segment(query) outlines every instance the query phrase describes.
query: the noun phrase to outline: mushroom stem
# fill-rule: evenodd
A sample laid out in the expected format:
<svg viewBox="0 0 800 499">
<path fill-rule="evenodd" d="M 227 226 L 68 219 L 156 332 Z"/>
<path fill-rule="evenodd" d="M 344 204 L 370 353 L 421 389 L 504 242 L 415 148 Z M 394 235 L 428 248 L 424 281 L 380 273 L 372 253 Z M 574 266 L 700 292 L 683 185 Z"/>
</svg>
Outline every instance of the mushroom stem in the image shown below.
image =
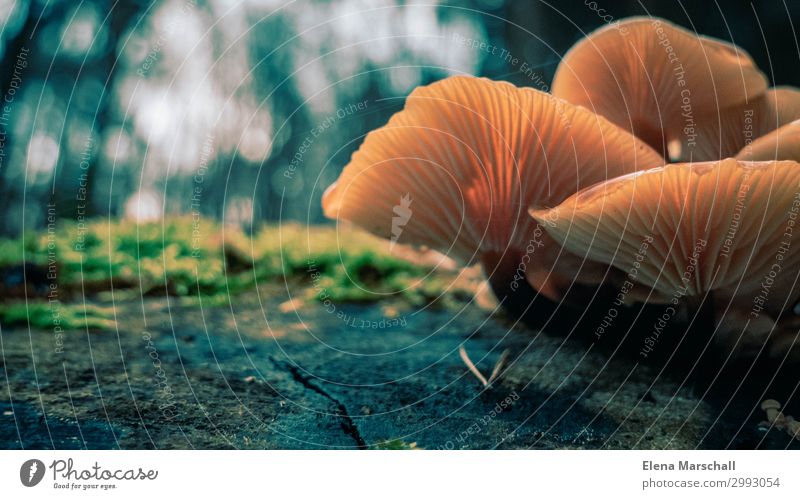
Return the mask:
<svg viewBox="0 0 800 499">
<path fill-rule="evenodd" d="M 709 388 L 707 384 L 716 378 L 715 374 L 723 367 L 724 357 L 715 349 L 707 347 L 713 336 L 716 328 L 716 317 L 714 309 L 714 296 L 711 290 L 704 294 L 687 297 L 686 302 L 689 324 L 676 339 L 678 341 L 677 350 L 673 356 L 674 365 L 683 369 L 688 369 L 691 373 L 692 377 L 699 386 Z M 675 324 L 679 327 L 683 325 Z"/>
<path fill-rule="evenodd" d="M 713 334 L 716 327 L 716 320 L 714 304 L 714 294 L 713 290 L 708 290 L 704 297 L 699 297 L 699 301 L 697 304 L 694 320 L 694 325 L 699 331 L 703 331 L 707 334 Z"/>
<path fill-rule="evenodd" d="M 481 263 L 488 276 L 488 280 L 494 294 L 503 307 L 513 316 L 518 318 L 529 327 L 536 329 L 546 328 L 550 331 L 562 332 L 588 331 L 588 325 L 594 326 L 601 321 L 607 312 L 611 302 L 617 296 L 618 288 L 607 283 L 602 284 L 599 289 L 592 285 L 585 285 L 573 282 L 559 299 L 554 299 L 538 290 L 527 280 L 526 269 L 534 264 L 532 255 L 527 267 L 523 262 L 524 253 L 520 250 L 508 249 L 504 254 L 490 252 L 482 254 Z M 615 324 L 617 329 L 626 330 L 639 314 L 633 311 L 620 315 Z M 584 308 L 579 308 L 574 304 L 579 304 Z"/>
<path fill-rule="evenodd" d="M 483 267 L 488 276 L 489 283 L 494 294 L 503 307 L 516 317 L 520 317 L 524 323 L 532 327 L 540 328 L 552 321 L 562 304 L 556 303 L 538 292 L 528 281 L 525 274 L 525 267 L 522 263 L 523 251 L 509 248 L 504 253 L 488 252 L 482 256 L 481 261 Z"/>
<path fill-rule="evenodd" d="M 781 407 L 780 403 L 773 399 L 768 399 L 762 402 L 761 407 L 766 413 L 767 419 L 770 424 L 774 424 L 780 420 L 778 419 L 783 417 L 780 411 Z"/>
<path fill-rule="evenodd" d="M 689 316 L 690 324 L 687 331 L 687 340 L 685 343 L 691 350 L 696 351 L 701 346 L 706 344 L 714 336 L 716 328 L 716 317 L 714 305 L 714 294 L 711 289 L 703 295 L 696 296 L 688 302 L 689 308 Z M 716 363 L 712 361 L 706 367 L 714 371 L 720 367 Z"/>
<path fill-rule="evenodd" d="M 684 334 L 684 343 L 688 345 L 702 345 L 713 335 L 716 327 L 716 321 L 714 307 L 714 297 L 712 291 L 708 291 L 703 295 L 688 297 L 686 299 L 689 325 Z"/>
<path fill-rule="evenodd" d="M 785 416 L 781 411 L 781 404 L 773 399 L 766 399 L 761 404 L 761 409 L 765 411 L 768 420 L 766 426 L 773 427 L 786 431 L 790 436 L 796 439 L 800 439 L 800 422 L 796 420 L 791 416 Z"/>
<path fill-rule="evenodd" d="M 524 271 L 519 268 L 522 260 L 522 251 L 509 249 L 505 253 L 501 254 L 494 252 L 485 253 L 481 259 L 482 267 L 488 275 L 488 280 L 492 290 L 501 305 L 513 313 L 521 315 L 528 310 L 531 301 L 536 297 L 536 291 L 524 277 Z"/>
</svg>

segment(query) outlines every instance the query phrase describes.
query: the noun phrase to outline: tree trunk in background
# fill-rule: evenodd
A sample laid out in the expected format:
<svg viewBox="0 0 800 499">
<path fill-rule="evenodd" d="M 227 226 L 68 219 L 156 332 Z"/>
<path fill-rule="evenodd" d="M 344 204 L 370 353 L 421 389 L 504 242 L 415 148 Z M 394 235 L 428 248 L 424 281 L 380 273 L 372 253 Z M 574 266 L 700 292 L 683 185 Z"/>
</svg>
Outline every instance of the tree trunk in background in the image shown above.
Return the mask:
<svg viewBox="0 0 800 499">
<path fill-rule="evenodd" d="M 113 213 L 114 203 L 103 203 L 100 207 L 96 193 L 96 180 L 99 162 L 99 147 L 103 137 L 103 132 L 114 120 L 112 104 L 117 73 L 118 56 L 117 51 L 121 35 L 131 23 L 135 24 L 143 14 L 147 6 L 138 2 L 133 2 L 122 0 L 116 0 L 111 8 L 106 51 L 100 63 L 102 70 L 104 86 L 91 129 L 98 140 L 93 149 L 93 157 L 87 172 L 88 179 L 87 196 L 87 215 L 100 214 L 111 216 L 119 215 L 119 213 Z M 75 193 L 69 192 L 74 197 Z"/>
<path fill-rule="evenodd" d="M 0 102 L 4 105 L 12 81 L 14 68 L 17 60 L 17 56 L 23 48 L 31 49 L 28 55 L 29 64 L 26 69 L 29 75 L 34 69 L 30 63 L 33 56 L 33 44 L 32 39 L 40 13 L 29 10 L 21 28 L 15 36 L 5 41 L 5 51 L 0 62 Z M 5 178 L 13 144 L 13 140 L 10 123 L 5 129 L 6 133 L 4 142 L 0 145 L 5 151 L 4 167 L 0 169 L 0 213 L 9 213 L 9 208 L 15 201 L 16 196 L 7 184 Z M 0 234 L 6 234 L 8 230 L 7 224 L 0 224 Z"/>
</svg>

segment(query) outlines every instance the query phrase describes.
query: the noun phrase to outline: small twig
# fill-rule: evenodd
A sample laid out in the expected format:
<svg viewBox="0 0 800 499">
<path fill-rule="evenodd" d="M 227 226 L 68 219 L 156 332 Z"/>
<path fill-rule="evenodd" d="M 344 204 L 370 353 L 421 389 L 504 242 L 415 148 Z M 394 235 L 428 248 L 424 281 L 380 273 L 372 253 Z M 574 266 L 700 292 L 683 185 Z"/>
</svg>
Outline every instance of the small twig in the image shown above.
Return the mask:
<svg viewBox="0 0 800 499">
<path fill-rule="evenodd" d="M 459 353 L 462 360 L 466 365 L 470 371 L 475 375 L 484 387 L 488 386 L 489 382 L 487 380 L 477 368 L 471 360 L 468 355 L 463 345 L 459 346 Z"/>
<path fill-rule="evenodd" d="M 492 383 L 498 379 L 502 372 L 509 354 L 509 350 L 507 349 L 503 351 L 495 365 L 488 379 L 481 373 L 469 357 L 463 345 L 459 346 L 459 353 L 462 360 L 468 368 L 471 373 L 480 381 L 483 387 L 490 388 Z"/>
<path fill-rule="evenodd" d="M 492 372 L 488 380 L 488 385 L 490 385 L 502 374 L 502 370 L 504 367 L 510 352 L 510 350 L 506 348 L 501 354 L 497 362 L 494 367 Z"/>
</svg>

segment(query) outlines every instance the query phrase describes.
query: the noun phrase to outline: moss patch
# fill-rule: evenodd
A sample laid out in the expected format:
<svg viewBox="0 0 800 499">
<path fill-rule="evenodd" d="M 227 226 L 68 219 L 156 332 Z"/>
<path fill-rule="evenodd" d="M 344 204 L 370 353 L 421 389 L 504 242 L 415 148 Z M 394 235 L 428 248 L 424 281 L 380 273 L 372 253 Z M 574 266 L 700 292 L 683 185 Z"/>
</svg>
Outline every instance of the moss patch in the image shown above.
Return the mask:
<svg viewBox="0 0 800 499">
<path fill-rule="evenodd" d="M 0 290 L 7 297 L 45 300 L 52 289 L 57 289 L 58 299 L 66 301 L 84 296 L 101 296 L 113 288 L 115 299 L 168 294 L 189 301 L 203 299 L 204 304 L 223 304 L 232 296 L 253 289 L 257 285 L 290 286 L 302 299 L 339 302 L 373 302 L 381 300 L 401 300 L 413 306 L 471 298 L 478 284 L 476 280 L 464 279 L 455 271 L 444 271 L 405 249 L 392 252 L 388 242 L 358 230 L 294 224 L 266 226 L 251 234 L 204 219 L 174 218 L 147 224 L 100 220 L 85 224 L 63 223 L 48 231 L 12 240 L 0 240 L 0 269 L 6 277 L 0 284 Z M 20 320 L 20 302 L 0 303 L 0 319 L 13 324 Z M 51 317 L 41 321 L 32 315 L 48 316 L 48 310 L 38 308 L 29 314 L 35 323 L 52 324 Z M 77 321 L 81 327 L 90 318 L 67 314 L 71 325 Z"/>
<path fill-rule="evenodd" d="M 83 329 L 94 330 L 109 329 L 115 326 L 112 310 L 94 305 L 51 303 L 39 301 L 26 302 L 12 302 L 0 304 L 0 323 L 3 327 L 16 326 L 28 326 L 38 329 L 50 329 L 59 327 L 63 330 L 76 330 Z"/>
</svg>

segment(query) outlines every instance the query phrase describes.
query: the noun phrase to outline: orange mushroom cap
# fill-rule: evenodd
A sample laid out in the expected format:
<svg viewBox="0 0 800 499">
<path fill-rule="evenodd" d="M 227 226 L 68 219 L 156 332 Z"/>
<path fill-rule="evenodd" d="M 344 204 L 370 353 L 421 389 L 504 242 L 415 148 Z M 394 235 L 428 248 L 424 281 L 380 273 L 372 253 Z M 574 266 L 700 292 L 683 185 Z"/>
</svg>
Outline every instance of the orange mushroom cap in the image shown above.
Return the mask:
<svg viewBox="0 0 800 499">
<path fill-rule="evenodd" d="M 800 90 L 790 87 L 776 87 L 770 89 L 763 95 L 749 102 L 724 109 L 716 116 L 698 122 L 696 130 L 697 137 L 694 146 L 690 146 L 685 135 L 674 142 L 679 144 L 677 157 L 685 161 L 692 160 L 700 161 L 721 159 L 735 156 L 739 153 L 747 151 L 755 140 L 800 117 Z M 794 159 L 787 157 L 751 157 L 741 156 L 740 159 L 760 160 L 779 159 Z"/>
<path fill-rule="evenodd" d="M 379 236 L 397 242 L 430 247 L 467 264 L 484 260 L 485 254 L 502 255 L 509 251 L 520 254 L 536 233 L 535 223 L 527 214 L 528 207 L 555 205 L 582 187 L 639 169 L 663 164 L 663 159 L 645 144 L 598 115 L 540 91 L 482 78 L 455 76 L 412 91 L 403 110 L 395 114 L 385 126 L 369 133 L 337 180 L 322 196 L 325 216 L 354 223 Z M 546 233 L 539 229 L 542 239 L 547 239 Z"/>
<path fill-rule="evenodd" d="M 548 232 L 569 251 L 613 266 L 652 290 L 663 300 L 678 296 L 700 296 L 711 290 L 723 290 L 727 294 L 753 297 L 767 281 L 774 293 L 766 299 L 779 310 L 797 299 L 798 292 L 792 284 L 800 267 L 800 242 L 792 241 L 792 236 L 800 237 L 800 228 L 795 232 L 795 222 L 800 226 L 800 164 L 793 161 L 749 162 L 728 159 L 723 161 L 688 164 L 674 164 L 617 178 L 579 192 L 551 210 L 532 211 L 532 216 L 546 224 Z"/>
<path fill-rule="evenodd" d="M 797 120 L 781 127 L 768 134 L 756 139 L 751 143 L 744 147 L 736 157 L 736 159 L 754 161 L 781 160 L 789 160 L 800 161 L 800 120 Z"/>
<path fill-rule="evenodd" d="M 614 123 L 638 136 L 666 156 L 670 145 L 684 143 L 674 157 L 698 160 L 717 159 L 721 156 L 706 157 L 706 146 L 692 154 L 695 145 L 706 142 L 712 145 L 719 141 L 719 115 L 725 109 L 754 101 L 767 90 L 767 80 L 746 52 L 732 44 L 698 35 L 661 19 L 633 17 L 599 29 L 586 37 L 570 49 L 557 69 L 552 88 L 553 94 L 576 104 L 582 105 L 608 118 Z M 698 133 L 701 127 L 708 128 L 702 135 Z"/>
</svg>

